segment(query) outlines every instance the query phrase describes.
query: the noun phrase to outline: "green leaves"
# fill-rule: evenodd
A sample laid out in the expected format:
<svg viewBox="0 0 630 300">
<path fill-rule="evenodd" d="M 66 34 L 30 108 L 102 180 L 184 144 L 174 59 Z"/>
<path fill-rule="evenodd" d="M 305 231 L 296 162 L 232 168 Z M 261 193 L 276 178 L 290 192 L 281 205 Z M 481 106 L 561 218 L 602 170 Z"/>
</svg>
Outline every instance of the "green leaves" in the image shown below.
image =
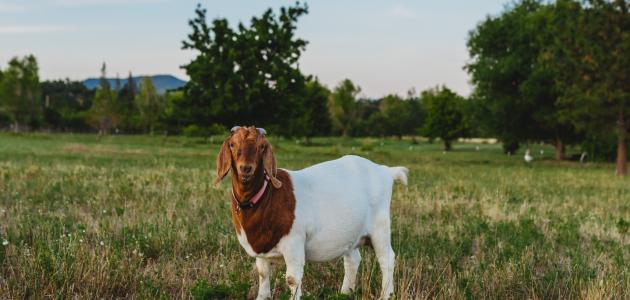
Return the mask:
<svg viewBox="0 0 630 300">
<path fill-rule="evenodd" d="M 140 113 L 141 123 L 145 130 L 152 134 L 159 117 L 163 111 L 165 99 L 162 96 L 158 95 L 151 79 L 146 77 L 140 82 L 139 92 L 136 96 L 134 101 L 137 108 Z"/>
<path fill-rule="evenodd" d="M 345 79 L 337 86 L 331 94 L 328 101 L 328 107 L 332 122 L 333 128 L 336 132 L 340 132 L 342 135 L 347 136 L 350 130 L 358 121 L 361 114 L 357 100 L 357 96 L 361 92 L 361 88 L 357 86 L 349 79 Z"/>
<path fill-rule="evenodd" d="M 442 86 L 422 92 L 422 102 L 425 107 L 427 115 L 422 132 L 431 139 L 438 138 L 442 139 L 446 151 L 451 150 L 451 142 L 464 134 L 466 127 L 463 111 L 464 99 L 446 87 Z"/>
<path fill-rule="evenodd" d="M 15 132 L 19 132 L 21 126 L 30 125 L 38 126 L 42 116 L 41 97 L 41 89 L 39 81 L 37 59 L 32 55 L 27 55 L 21 59 L 16 57 L 12 58 L 9 62 L 6 70 L 0 72 L 0 111 L 7 115 L 13 123 L 13 128 Z"/>
<path fill-rule="evenodd" d="M 204 128 L 218 122 L 229 128 L 236 124 L 264 126 L 273 125 L 277 129 L 289 134 L 297 128 L 294 121 L 307 111 L 303 96 L 306 78 L 298 69 L 297 62 L 307 42 L 295 37 L 296 23 L 299 17 L 307 13 L 307 7 L 296 4 L 295 6 L 281 9 L 277 16 L 270 8 L 259 17 L 252 17 L 249 27 L 239 23 L 236 29 L 231 28 L 226 19 L 215 19 L 210 26 L 206 23 L 206 9 L 197 8 L 196 17 L 189 22 L 193 31 L 183 43 L 183 48 L 198 51 L 198 56 L 183 67 L 191 79 L 185 88 L 186 98 L 177 104 L 174 113 L 188 125 L 196 124 Z"/>
</svg>

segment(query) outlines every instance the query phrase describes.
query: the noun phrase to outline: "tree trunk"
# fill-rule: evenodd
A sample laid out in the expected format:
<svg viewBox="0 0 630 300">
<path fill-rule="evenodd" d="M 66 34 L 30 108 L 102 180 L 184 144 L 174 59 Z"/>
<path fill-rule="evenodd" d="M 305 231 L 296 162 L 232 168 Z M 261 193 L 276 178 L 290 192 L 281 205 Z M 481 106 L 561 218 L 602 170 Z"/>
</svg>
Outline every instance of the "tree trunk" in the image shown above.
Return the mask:
<svg viewBox="0 0 630 300">
<path fill-rule="evenodd" d="M 627 156 L 626 140 L 627 132 L 627 128 L 624 116 L 623 111 L 619 113 L 618 126 L 618 140 L 617 151 L 616 172 L 617 176 L 627 176 L 627 168 L 626 164 Z"/>
<path fill-rule="evenodd" d="M 16 121 L 14 123 L 14 133 L 19 133 L 19 123 L 20 122 Z"/>
<path fill-rule="evenodd" d="M 556 138 L 554 145 L 555 149 L 555 159 L 558 160 L 564 160 L 565 158 L 565 146 L 561 139 L 560 138 Z"/>
<path fill-rule="evenodd" d="M 444 150 L 446 151 L 450 151 L 452 148 L 452 141 L 448 140 L 444 140 Z"/>
</svg>

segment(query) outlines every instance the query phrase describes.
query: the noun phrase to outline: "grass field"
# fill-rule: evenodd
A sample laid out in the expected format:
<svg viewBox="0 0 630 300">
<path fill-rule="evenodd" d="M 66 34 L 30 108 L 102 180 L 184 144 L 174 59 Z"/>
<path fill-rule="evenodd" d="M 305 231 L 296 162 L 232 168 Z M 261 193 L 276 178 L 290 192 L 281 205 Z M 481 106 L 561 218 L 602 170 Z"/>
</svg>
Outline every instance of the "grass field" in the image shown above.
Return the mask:
<svg viewBox="0 0 630 300">
<path fill-rule="evenodd" d="M 226 298 L 243 299 L 256 280 L 252 267 L 253 259 L 247 256 L 238 243 L 230 219 L 227 181 L 219 188 L 214 188 L 215 160 L 220 138 L 205 141 L 181 138 L 109 136 L 98 142 L 93 135 L 0 135 L 0 298 Z M 449 298 L 559 298 L 630 299 L 630 179 L 615 178 L 613 165 L 551 161 L 552 148 L 531 147 L 537 159 L 530 166 L 523 163 L 522 154 L 502 156 L 499 145 L 456 144 L 453 152 L 443 153 L 439 144 L 413 144 L 407 140 L 347 139 L 315 139 L 312 146 L 302 146 L 292 141 L 271 139 L 280 168 L 296 169 L 346 154 L 358 154 L 387 165 L 404 165 L 410 168 L 409 187 L 396 185 L 393 198 L 393 248 L 397 254 L 396 299 Z M 344 298 L 337 294 L 343 275 L 343 263 L 339 260 L 330 263 L 306 265 L 304 292 L 310 299 Z M 380 274 L 370 249 L 363 251 L 359 285 L 354 299 L 373 299 L 379 294 Z M 282 266 L 276 266 L 272 284 L 274 298 L 286 298 Z M 545 158 L 539 154 L 539 149 L 545 149 Z"/>
</svg>

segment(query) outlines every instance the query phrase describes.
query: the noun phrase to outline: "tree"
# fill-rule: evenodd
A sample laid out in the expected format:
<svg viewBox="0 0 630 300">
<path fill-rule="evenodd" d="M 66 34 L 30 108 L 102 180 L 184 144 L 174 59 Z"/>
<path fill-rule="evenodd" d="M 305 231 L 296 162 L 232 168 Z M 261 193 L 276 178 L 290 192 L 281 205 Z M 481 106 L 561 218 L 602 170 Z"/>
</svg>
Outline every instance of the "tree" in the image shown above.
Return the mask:
<svg viewBox="0 0 630 300">
<path fill-rule="evenodd" d="M 86 116 L 91 106 L 94 92 L 89 90 L 80 81 L 71 81 L 67 79 L 65 80 L 45 81 L 41 83 L 42 95 L 42 101 L 44 104 L 44 123 L 48 128 L 60 130 L 86 131 L 89 130 L 89 126 L 86 122 Z"/>
<path fill-rule="evenodd" d="M 298 127 L 300 127 L 294 131 L 303 134 L 306 138 L 308 143 L 310 138 L 314 136 L 320 135 L 320 136 L 329 134 L 331 129 L 331 121 L 327 104 L 330 93 L 330 91 L 327 87 L 323 85 L 315 78 L 306 82 L 302 104 L 301 112 L 302 116 L 295 119 Z"/>
<path fill-rule="evenodd" d="M 98 129 L 99 138 L 100 136 L 108 134 L 109 130 L 110 129 L 119 123 L 120 119 L 117 109 L 118 108 L 117 97 L 117 93 L 113 90 L 111 88 L 106 78 L 106 64 L 103 63 L 101 70 L 100 86 L 96 90 L 90 111 L 90 123 Z"/>
<path fill-rule="evenodd" d="M 419 99 L 413 96 L 413 92 L 411 92 L 407 100 L 395 95 L 388 95 L 381 100 L 379 106 L 379 112 L 382 116 L 384 124 L 385 134 L 397 136 L 400 140 L 404 134 L 414 134 L 418 128 L 422 126 L 423 114 Z M 375 118 L 380 118 L 376 116 Z"/>
<path fill-rule="evenodd" d="M 546 48 L 541 60 L 557 71 L 554 75 L 554 82 L 558 85 L 561 92 L 558 102 L 561 108 L 560 117 L 569 121 L 577 127 L 598 136 L 605 136 L 605 133 L 616 131 L 617 143 L 616 173 L 621 176 L 627 175 L 627 136 L 630 125 L 630 71 L 630 18 L 627 1 L 619 0 L 612 1 L 590 0 L 584 5 L 576 1 L 565 0 L 556 2 L 550 28 L 555 38 Z"/>
<path fill-rule="evenodd" d="M 136 130 L 138 121 L 137 118 L 138 113 L 136 109 L 135 101 L 136 95 L 136 84 L 130 71 L 127 78 L 125 83 L 118 93 L 118 97 L 119 109 L 121 117 L 121 126 L 124 130 L 128 131 L 132 131 Z"/>
<path fill-rule="evenodd" d="M 345 79 L 337 86 L 329 96 L 328 105 L 329 110 L 333 127 L 336 132 L 340 132 L 343 136 L 347 136 L 351 127 L 356 124 L 361 113 L 357 99 L 357 97 L 361 90 L 360 86 L 355 86 L 351 80 Z"/>
<path fill-rule="evenodd" d="M 292 134 L 294 120 L 300 116 L 302 104 L 306 78 L 298 68 L 299 58 L 306 45 L 306 41 L 295 37 L 296 23 L 299 17 L 307 13 L 307 7 L 296 4 L 295 6 L 281 9 L 277 16 L 270 8 L 259 17 L 252 17 L 249 28 L 241 23 L 233 30 L 225 19 L 216 19 L 209 25 L 206 21 L 206 10 L 197 7 L 195 18 L 189 21 L 193 31 L 183 43 L 183 48 L 197 51 L 198 55 L 184 67 L 191 80 L 184 87 L 185 93 L 184 101 L 178 101 L 174 113 L 180 116 L 184 126 L 194 124 L 207 129 L 217 122 L 229 128 L 236 124 L 255 124 L 259 126 L 271 126 L 280 133 Z"/>
<path fill-rule="evenodd" d="M 422 103 L 426 110 L 426 120 L 421 132 L 431 139 L 439 138 L 444 142 L 444 151 L 450 151 L 452 148 L 452 142 L 461 136 L 465 131 L 465 121 L 462 108 L 464 99 L 444 86 L 443 86 L 423 91 L 421 95 Z"/>
<path fill-rule="evenodd" d="M 36 58 L 32 54 L 20 59 L 16 57 L 10 60 L 8 67 L 3 73 L 0 83 L 0 106 L 13 123 L 13 130 L 18 133 L 23 125 L 37 125 L 41 118 L 42 113 L 40 100 L 41 98 L 41 89 L 38 74 L 38 66 Z"/>
<path fill-rule="evenodd" d="M 135 98 L 135 105 L 140 114 L 140 118 L 142 126 L 146 132 L 148 131 L 152 136 L 157 122 L 164 110 L 164 97 L 158 95 L 152 81 L 149 77 L 144 77 L 142 81 L 140 82 L 139 91 Z"/>
<path fill-rule="evenodd" d="M 560 91 L 553 80 L 553 69 L 538 61 L 545 47 L 554 38 L 548 29 L 548 16 L 551 12 L 550 7 L 533 0 L 524 0 L 510 7 L 498 17 L 489 17 L 475 28 L 469 35 L 468 46 L 472 61 L 466 67 L 475 85 L 474 103 L 484 106 L 483 118 L 474 120 L 485 122 L 485 128 L 504 142 L 504 152 L 515 152 L 521 142 L 539 141 L 553 144 L 556 148 L 556 158 L 563 160 L 565 145 L 577 142 L 579 138 L 574 127 L 568 122 L 559 117 L 557 103 Z"/>
</svg>

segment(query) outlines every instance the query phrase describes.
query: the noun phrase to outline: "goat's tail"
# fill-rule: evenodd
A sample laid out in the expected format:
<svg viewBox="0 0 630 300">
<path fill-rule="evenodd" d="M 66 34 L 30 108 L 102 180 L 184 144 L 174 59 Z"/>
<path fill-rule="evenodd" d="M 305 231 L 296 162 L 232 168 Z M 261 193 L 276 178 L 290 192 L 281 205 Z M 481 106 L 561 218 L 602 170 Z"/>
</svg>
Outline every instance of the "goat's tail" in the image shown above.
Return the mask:
<svg viewBox="0 0 630 300">
<path fill-rule="evenodd" d="M 409 172 L 408 168 L 401 166 L 397 166 L 395 167 L 389 167 L 389 169 L 390 173 L 395 181 L 400 181 L 403 185 L 407 185 L 408 181 L 408 172 Z"/>
</svg>

